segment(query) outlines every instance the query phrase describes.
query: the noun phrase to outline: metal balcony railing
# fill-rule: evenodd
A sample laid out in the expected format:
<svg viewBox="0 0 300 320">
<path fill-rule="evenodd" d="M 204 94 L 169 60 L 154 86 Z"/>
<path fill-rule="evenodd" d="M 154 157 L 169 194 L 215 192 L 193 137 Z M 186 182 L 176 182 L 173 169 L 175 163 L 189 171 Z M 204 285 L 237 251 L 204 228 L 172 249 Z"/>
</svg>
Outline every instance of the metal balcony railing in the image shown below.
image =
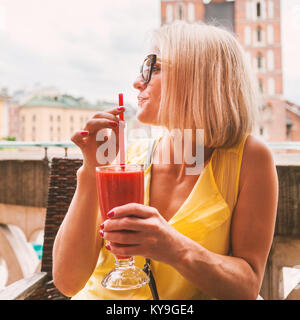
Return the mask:
<svg viewBox="0 0 300 320">
<path fill-rule="evenodd" d="M 32 147 L 43 148 L 45 152 L 45 158 L 49 157 L 48 156 L 48 149 L 52 147 L 54 147 L 63 148 L 65 151 L 65 155 L 67 158 L 68 154 L 68 149 L 71 148 L 78 148 L 74 143 L 70 141 L 54 142 L 43 141 L 39 142 L 27 141 L 29 142 L 17 141 L 0 141 L 0 150 L 3 148 L 12 148 L 17 149 L 21 148 Z M 300 151 L 300 141 L 289 141 L 287 142 L 266 142 L 267 145 L 273 150 L 291 150 Z"/>
<path fill-rule="evenodd" d="M 49 141 L 43 142 L 44 141 L 39 142 L 27 141 L 29 142 L 17 141 L 0 141 L 0 150 L 3 148 L 12 148 L 16 149 L 30 147 L 34 147 L 43 148 L 45 152 L 45 158 L 48 158 L 48 149 L 51 147 L 56 147 L 63 148 L 65 151 L 65 155 L 67 158 L 68 154 L 68 149 L 71 148 L 77 148 L 77 147 L 74 143 L 70 141 L 60 142 L 47 142 Z"/>
<path fill-rule="evenodd" d="M 300 150 L 300 141 L 289 141 L 285 142 L 267 142 L 266 144 L 273 150 Z"/>
</svg>

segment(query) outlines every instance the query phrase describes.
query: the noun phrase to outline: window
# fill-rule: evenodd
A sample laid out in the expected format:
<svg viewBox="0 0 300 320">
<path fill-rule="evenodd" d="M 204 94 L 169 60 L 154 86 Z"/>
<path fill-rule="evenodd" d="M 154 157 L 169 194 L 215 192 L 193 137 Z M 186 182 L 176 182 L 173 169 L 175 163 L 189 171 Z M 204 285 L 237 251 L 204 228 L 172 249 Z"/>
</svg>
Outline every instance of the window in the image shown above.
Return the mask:
<svg viewBox="0 0 300 320">
<path fill-rule="evenodd" d="M 57 134 L 57 140 L 60 141 L 61 139 L 61 128 L 59 127 L 57 128 L 57 132 L 58 136 Z"/>
<path fill-rule="evenodd" d="M 25 128 L 23 125 L 21 132 L 21 138 L 24 142 L 25 138 Z"/>
<path fill-rule="evenodd" d="M 32 117 L 32 121 L 35 122 L 36 120 L 36 115 L 33 115 Z"/>
<path fill-rule="evenodd" d="M 269 25 L 268 24 L 267 29 L 268 43 L 271 44 L 275 43 L 274 42 L 274 30 L 273 25 Z"/>
<path fill-rule="evenodd" d="M 36 135 L 36 129 L 34 125 L 32 128 L 32 141 L 35 141 Z"/>
<path fill-rule="evenodd" d="M 245 45 L 251 45 L 251 27 L 249 26 L 245 26 L 244 31 L 244 37 Z"/>
<path fill-rule="evenodd" d="M 268 102 L 265 108 L 265 117 L 264 115 L 265 120 L 270 121 L 272 121 L 273 117 L 273 108 L 271 104 L 269 103 Z"/>
<path fill-rule="evenodd" d="M 273 0 L 269 0 L 268 3 L 268 15 L 269 19 L 275 18 L 274 17 L 274 4 Z"/>
<path fill-rule="evenodd" d="M 257 36 L 257 42 L 262 42 L 262 29 L 259 25 L 259 28 L 258 26 L 256 32 Z"/>
<path fill-rule="evenodd" d="M 247 20 L 251 20 L 252 12 L 251 2 L 247 1 L 246 4 L 246 18 Z"/>
<path fill-rule="evenodd" d="M 260 135 L 263 136 L 264 134 L 264 128 L 262 127 L 260 127 Z"/>
<path fill-rule="evenodd" d="M 183 3 L 179 3 L 178 6 L 178 19 L 180 20 L 184 20 L 185 18 L 184 9 L 184 5 Z"/>
<path fill-rule="evenodd" d="M 61 118 L 59 114 L 57 117 L 57 121 L 60 122 L 61 120 Z"/>
<path fill-rule="evenodd" d="M 262 3 L 258 2 L 256 4 L 256 17 L 259 18 L 261 17 L 261 4 Z"/>
<path fill-rule="evenodd" d="M 267 59 L 268 71 L 273 71 L 274 69 L 274 54 L 273 50 L 268 50 L 267 55 Z"/>
<path fill-rule="evenodd" d="M 264 91 L 263 84 L 263 80 L 262 79 L 258 79 L 258 83 L 260 91 L 262 94 Z"/>
<path fill-rule="evenodd" d="M 49 115 L 51 116 L 49 118 L 51 123 L 53 120 L 53 115 Z"/>
<path fill-rule="evenodd" d="M 167 23 L 171 23 L 173 19 L 173 5 L 171 4 L 167 4 L 166 9 L 166 21 Z"/>
<path fill-rule="evenodd" d="M 53 128 L 51 125 L 50 130 L 50 141 L 53 141 Z"/>
<path fill-rule="evenodd" d="M 287 115 L 286 120 L 286 132 L 287 140 L 289 140 L 290 142 L 291 138 L 291 134 L 293 123 L 289 117 Z"/>
<path fill-rule="evenodd" d="M 263 65 L 263 58 L 261 53 L 258 53 L 257 56 L 257 67 L 259 70 L 262 69 Z"/>
<path fill-rule="evenodd" d="M 247 51 L 246 54 L 246 59 L 249 66 L 250 67 L 252 67 L 252 63 L 251 58 L 252 60 L 251 53 L 252 52 Z"/>
<path fill-rule="evenodd" d="M 70 121 L 72 124 L 74 120 L 73 116 L 70 116 Z"/>
<path fill-rule="evenodd" d="M 269 95 L 274 95 L 275 93 L 275 82 L 274 78 L 270 77 L 268 80 L 268 91 Z"/>
<path fill-rule="evenodd" d="M 188 6 L 188 20 L 192 22 L 195 20 L 195 5 L 193 3 L 189 3 Z"/>
</svg>

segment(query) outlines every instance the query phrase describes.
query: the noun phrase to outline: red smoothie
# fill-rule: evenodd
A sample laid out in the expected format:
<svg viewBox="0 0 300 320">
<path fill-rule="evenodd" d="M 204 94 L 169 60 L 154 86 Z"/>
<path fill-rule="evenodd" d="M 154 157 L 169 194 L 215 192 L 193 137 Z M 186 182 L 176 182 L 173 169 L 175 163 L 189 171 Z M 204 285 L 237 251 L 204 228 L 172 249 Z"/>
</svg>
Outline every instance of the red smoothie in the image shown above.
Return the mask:
<svg viewBox="0 0 300 320">
<path fill-rule="evenodd" d="M 96 171 L 97 186 L 100 210 L 103 221 L 107 219 L 106 214 L 115 207 L 130 203 L 137 203 L 144 204 L 144 171 L 142 165 L 127 165 L 123 166 L 115 165 L 110 166 L 98 167 Z M 131 257 L 123 257 L 117 256 L 118 259 L 126 259 Z"/>
</svg>

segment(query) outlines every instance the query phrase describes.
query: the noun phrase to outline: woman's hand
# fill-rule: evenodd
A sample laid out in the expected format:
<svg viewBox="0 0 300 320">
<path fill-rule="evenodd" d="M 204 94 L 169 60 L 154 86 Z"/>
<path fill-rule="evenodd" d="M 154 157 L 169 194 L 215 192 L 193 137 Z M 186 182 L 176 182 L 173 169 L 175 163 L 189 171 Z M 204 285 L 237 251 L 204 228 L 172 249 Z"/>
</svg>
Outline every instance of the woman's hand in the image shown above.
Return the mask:
<svg viewBox="0 0 300 320">
<path fill-rule="evenodd" d="M 119 107 L 106 111 L 102 111 L 94 115 L 86 124 L 83 130 L 75 132 L 71 139 L 81 150 L 83 154 L 84 161 L 83 162 L 83 167 L 90 169 L 94 172 L 95 167 L 101 164 L 105 164 L 105 157 L 97 154 L 97 149 L 104 143 L 108 141 L 112 141 L 112 135 L 114 132 L 116 139 L 116 155 L 118 154 L 119 148 L 119 119 L 117 116 L 121 113 L 125 111 L 125 107 Z M 108 138 L 104 141 L 96 141 L 97 134 L 100 129 L 106 129 Z M 110 133 L 108 129 L 113 129 Z"/>
<path fill-rule="evenodd" d="M 110 245 L 106 247 L 114 254 L 120 256 L 134 256 L 139 255 L 172 265 L 178 254 L 182 254 L 185 249 L 182 244 L 181 240 L 184 236 L 169 225 L 166 221 L 155 208 L 135 203 L 130 203 L 125 205 L 113 208 L 107 215 L 109 218 L 101 226 L 100 235 L 106 240 L 110 241 Z"/>
</svg>

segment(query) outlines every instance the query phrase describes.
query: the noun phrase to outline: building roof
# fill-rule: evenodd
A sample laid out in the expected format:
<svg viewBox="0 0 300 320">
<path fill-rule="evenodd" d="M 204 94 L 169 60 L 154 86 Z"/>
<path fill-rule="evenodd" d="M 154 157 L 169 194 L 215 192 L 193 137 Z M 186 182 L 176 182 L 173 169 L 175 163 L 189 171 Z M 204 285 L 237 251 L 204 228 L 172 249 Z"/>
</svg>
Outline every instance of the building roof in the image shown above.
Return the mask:
<svg viewBox="0 0 300 320">
<path fill-rule="evenodd" d="M 291 112 L 299 117 L 300 117 L 300 106 L 297 105 L 291 102 L 286 100 L 285 109 Z"/>
<path fill-rule="evenodd" d="M 101 110 L 105 109 L 110 106 L 114 105 L 110 102 L 102 102 L 98 104 L 92 104 L 88 102 L 82 98 L 76 98 L 69 95 L 61 95 L 52 97 L 48 96 L 35 96 L 22 105 L 20 107 L 50 107 L 65 108 L 78 109 L 97 110 Z"/>
<path fill-rule="evenodd" d="M 10 96 L 9 96 L 5 94 L 1 94 L 0 92 L 0 100 L 6 100 L 10 99 Z"/>
</svg>

